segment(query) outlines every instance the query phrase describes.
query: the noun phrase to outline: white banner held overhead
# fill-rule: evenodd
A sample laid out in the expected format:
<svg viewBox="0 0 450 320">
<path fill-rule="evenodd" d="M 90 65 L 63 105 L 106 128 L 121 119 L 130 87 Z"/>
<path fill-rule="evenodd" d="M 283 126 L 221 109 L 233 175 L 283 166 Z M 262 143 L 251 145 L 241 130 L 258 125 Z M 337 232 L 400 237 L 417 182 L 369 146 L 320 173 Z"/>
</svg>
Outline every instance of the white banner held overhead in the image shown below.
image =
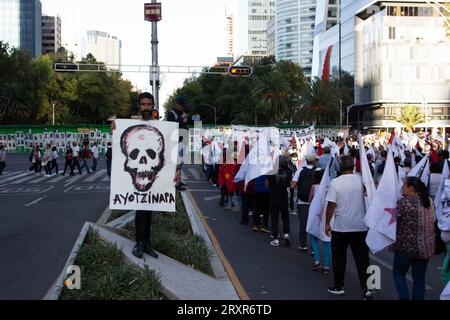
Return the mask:
<svg viewBox="0 0 450 320">
<path fill-rule="evenodd" d="M 157 121 L 123 120 L 119 119 L 115 121 L 116 127 L 113 133 L 113 147 L 110 201 L 110 210 L 139 210 L 175 212 L 175 188 L 174 181 L 178 156 L 178 123 L 171 122 Z"/>
</svg>

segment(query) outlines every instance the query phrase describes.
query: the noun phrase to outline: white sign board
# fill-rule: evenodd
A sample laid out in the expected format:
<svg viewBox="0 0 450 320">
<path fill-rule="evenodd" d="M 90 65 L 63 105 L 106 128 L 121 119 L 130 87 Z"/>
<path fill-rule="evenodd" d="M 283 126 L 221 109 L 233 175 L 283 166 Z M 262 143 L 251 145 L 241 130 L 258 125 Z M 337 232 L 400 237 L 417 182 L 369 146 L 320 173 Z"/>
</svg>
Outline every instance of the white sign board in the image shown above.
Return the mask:
<svg viewBox="0 0 450 320">
<path fill-rule="evenodd" d="M 121 120 L 115 120 L 116 128 L 113 133 L 113 147 L 110 204 L 110 210 L 141 210 L 171 212 L 175 212 L 175 186 L 174 181 L 178 156 L 178 123 L 161 121 Z"/>
</svg>

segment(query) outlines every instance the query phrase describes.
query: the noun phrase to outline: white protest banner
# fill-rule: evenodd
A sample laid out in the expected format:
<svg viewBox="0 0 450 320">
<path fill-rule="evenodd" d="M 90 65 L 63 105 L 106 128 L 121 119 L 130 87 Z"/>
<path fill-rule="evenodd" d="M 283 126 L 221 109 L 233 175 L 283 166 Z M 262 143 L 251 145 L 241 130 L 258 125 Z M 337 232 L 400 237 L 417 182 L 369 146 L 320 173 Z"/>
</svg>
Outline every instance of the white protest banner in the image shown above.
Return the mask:
<svg viewBox="0 0 450 320">
<path fill-rule="evenodd" d="M 178 123 L 161 121 L 148 121 L 119 119 L 115 121 L 116 127 L 113 133 L 113 146 L 110 206 L 110 210 L 141 210 L 171 212 L 175 212 L 175 186 L 174 181 L 178 156 Z"/>
</svg>

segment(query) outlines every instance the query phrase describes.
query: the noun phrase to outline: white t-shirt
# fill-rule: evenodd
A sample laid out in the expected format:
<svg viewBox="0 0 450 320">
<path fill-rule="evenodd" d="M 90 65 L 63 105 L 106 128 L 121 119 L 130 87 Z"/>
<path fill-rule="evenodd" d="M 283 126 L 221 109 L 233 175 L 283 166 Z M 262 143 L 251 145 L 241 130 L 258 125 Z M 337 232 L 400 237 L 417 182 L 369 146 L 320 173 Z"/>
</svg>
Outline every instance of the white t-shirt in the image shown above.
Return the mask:
<svg viewBox="0 0 450 320">
<path fill-rule="evenodd" d="M 310 165 L 305 165 L 307 166 L 298 168 L 292 180 L 292 181 L 297 182 L 298 182 L 300 175 L 300 174 L 305 167 L 309 169 L 311 169 L 314 167 Z M 310 204 L 310 202 L 305 202 L 299 199 L 298 200 L 297 204 Z"/>
<path fill-rule="evenodd" d="M 77 145 L 78 146 L 74 146 L 72 147 L 73 155 L 72 153 L 73 158 L 78 157 L 79 151 L 79 146 Z"/>
<path fill-rule="evenodd" d="M 364 190 L 361 176 L 356 174 L 345 174 L 332 180 L 326 197 L 326 201 L 336 203 L 336 208 L 334 214 L 334 222 L 332 226 L 332 230 L 338 232 L 358 232 L 367 231 L 367 228 L 364 222 L 365 213 Z"/>
<path fill-rule="evenodd" d="M 99 151 L 97 146 L 93 146 L 91 149 L 94 158 L 98 158 L 99 156 Z"/>
</svg>

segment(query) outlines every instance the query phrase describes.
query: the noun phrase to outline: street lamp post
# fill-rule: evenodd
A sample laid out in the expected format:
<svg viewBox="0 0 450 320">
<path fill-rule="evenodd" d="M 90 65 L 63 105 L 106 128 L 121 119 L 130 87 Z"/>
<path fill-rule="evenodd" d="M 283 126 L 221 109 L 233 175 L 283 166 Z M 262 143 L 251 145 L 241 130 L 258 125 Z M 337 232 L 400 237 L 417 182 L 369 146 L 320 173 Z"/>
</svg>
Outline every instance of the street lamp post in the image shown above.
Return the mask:
<svg viewBox="0 0 450 320">
<path fill-rule="evenodd" d="M 55 103 L 53 103 L 52 106 L 52 124 L 55 125 Z"/>
<path fill-rule="evenodd" d="M 343 105 L 343 100 L 338 97 L 334 95 L 332 96 L 337 99 L 339 102 L 340 119 L 340 127 L 342 127 L 342 119 L 343 121 L 342 117 Z"/>
<path fill-rule="evenodd" d="M 154 97 L 154 106 L 155 110 L 159 111 L 159 97 L 160 75 L 158 63 L 158 45 L 157 26 L 157 22 L 162 19 L 161 8 L 161 3 L 157 3 L 156 0 L 152 0 L 151 3 L 144 3 L 145 20 L 151 22 L 152 28 L 152 37 L 151 41 L 152 49 L 152 65 L 150 71 L 150 80 L 152 88 L 152 92 Z"/>
<path fill-rule="evenodd" d="M 347 125 L 348 128 L 349 124 L 349 113 L 351 109 L 354 105 L 351 105 L 347 107 L 346 109 L 346 113 L 347 121 L 346 119 Z"/>
</svg>

